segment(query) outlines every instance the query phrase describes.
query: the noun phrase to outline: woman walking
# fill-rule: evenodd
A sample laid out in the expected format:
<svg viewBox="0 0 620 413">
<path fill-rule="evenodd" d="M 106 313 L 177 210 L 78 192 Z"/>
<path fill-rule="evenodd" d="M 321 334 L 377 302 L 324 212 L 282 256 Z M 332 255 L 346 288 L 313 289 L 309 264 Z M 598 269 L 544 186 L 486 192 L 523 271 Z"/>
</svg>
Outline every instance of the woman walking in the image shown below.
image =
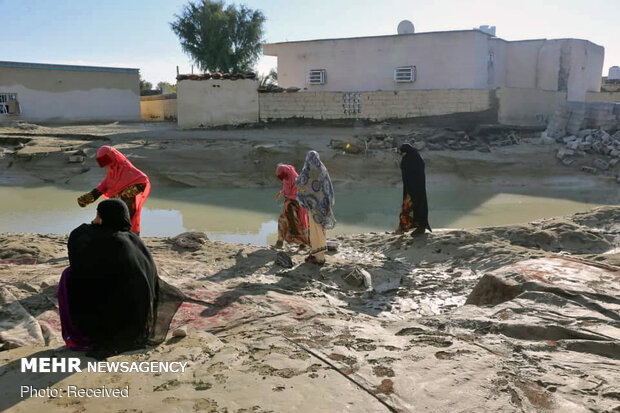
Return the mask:
<svg viewBox="0 0 620 413">
<path fill-rule="evenodd" d="M 298 175 L 293 165 L 279 164 L 276 169 L 276 175 L 282 182 L 282 188 L 276 195 L 276 201 L 282 195 L 284 195 L 284 202 L 281 214 L 278 221 L 278 238 L 275 248 L 281 248 L 284 242 L 295 244 L 299 244 L 301 249 L 305 248 L 309 242 L 308 237 L 308 218 L 306 209 L 300 206 L 297 198 L 298 194 L 298 190 L 295 182 Z"/>
<path fill-rule="evenodd" d="M 316 151 L 309 151 L 305 159 L 304 166 L 296 181 L 298 189 L 298 199 L 300 204 L 308 210 L 309 216 L 309 237 L 311 249 L 310 254 L 305 261 L 321 265 L 325 264 L 325 251 L 327 250 L 326 235 L 325 230 L 334 228 L 336 221 L 333 214 L 334 198 L 333 188 L 328 171 L 320 160 L 319 155 Z"/>
<path fill-rule="evenodd" d="M 399 148 L 402 155 L 401 166 L 403 185 L 403 200 L 398 228 L 395 232 L 401 234 L 415 228 L 414 234 L 423 234 L 427 228 L 431 233 L 432 231 L 428 221 L 428 209 L 425 182 L 425 165 L 423 160 L 416 149 L 411 144 L 404 144 Z"/>
<path fill-rule="evenodd" d="M 81 208 L 93 202 L 102 195 L 107 198 L 120 198 L 128 206 L 131 222 L 131 231 L 137 234 L 140 234 L 140 220 L 141 210 L 150 192 L 151 186 L 147 175 L 134 166 L 129 160 L 116 149 L 109 146 L 103 146 L 97 151 L 96 160 L 100 167 L 108 167 L 106 176 L 96 188 L 76 199 Z"/>
</svg>

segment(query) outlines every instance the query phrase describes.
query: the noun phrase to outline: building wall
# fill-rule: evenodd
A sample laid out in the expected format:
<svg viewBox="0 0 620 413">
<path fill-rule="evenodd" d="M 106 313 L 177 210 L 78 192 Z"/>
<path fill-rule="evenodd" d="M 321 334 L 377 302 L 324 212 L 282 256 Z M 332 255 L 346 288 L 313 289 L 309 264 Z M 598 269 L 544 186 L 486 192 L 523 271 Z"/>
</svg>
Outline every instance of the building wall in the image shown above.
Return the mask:
<svg viewBox="0 0 620 413">
<path fill-rule="evenodd" d="M 177 83 L 177 102 L 178 122 L 179 128 L 192 128 L 222 125 L 229 125 L 258 122 L 259 105 L 257 89 L 259 81 L 250 79 L 228 80 L 182 80 Z"/>
<path fill-rule="evenodd" d="M 294 118 L 321 119 L 325 120 L 334 119 L 354 119 L 358 118 L 376 120 L 400 118 L 411 118 L 486 111 L 492 108 L 491 91 L 483 90 L 462 89 L 458 90 L 414 90 L 394 92 L 365 92 L 357 93 L 325 92 L 271 93 L 259 94 L 260 112 L 260 119 L 264 121 Z M 344 102 L 358 99 L 359 105 Z M 360 108 L 358 113 L 355 108 Z"/>
<path fill-rule="evenodd" d="M 176 94 L 172 94 L 168 95 L 142 96 L 140 101 L 141 111 L 141 119 L 144 121 L 171 121 L 177 119 L 177 103 Z"/>
<path fill-rule="evenodd" d="M 551 91 L 566 91 L 568 101 L 584 101 L 586 92 L 599 91 L 604 54 L 603 48 L 588 41 L 575 39 L 533 40 L 509 42 L 477 31 L 454 31 L 416 34 L 269 44 L 264 46 L 264 54 L 278 56 L 278 83 L 283 87 L 297 86 L 312 91 L 362 91 L 440 89 L 494 89 L 499 87 L 518 88 L 528 88 Z M 393 78 L 394 67 L 416 65 L 417 79 L 412 83 L 394 83 Z M 326 69 L 327 83 L 323 85 L 307 85 L 306 76 L 311 69 Z"/>
<path fill-rule="evenodd" d="M 485 68 L 487 75 L 487 89 L 494 89 L 502 86 L 506 83 L 507 67 L 507 42 L 501 39 L 495 38 L 490 38 L 487 47 L 488 48 L 486 57 L 487 67 Z M 489 62 L 492 55 L 492 63 Z"/>
<path fill-rule="evenodd" d="M 138 70 L 133 69 L 116 72 L 105 71 L 105 68 L 89 68 L 73 66 L 54 66 L 47 68 L 7 67 L 0 65 L 0 93 L 17 93 L 21 111 L 18 119 L 37 121 L 56 121 L 60 122 L 106 120 L 131 121 L 140 120 L 140 108 Z M 50 65 L 31 65 L 37 67 Z"/>
<path fill-rule="evenodd" d="M 500 88 L 497 92 L 497 96 L 499 104 L 498 117 L 498 123 L 507 125 L 528 126 L 545 126 L 548 120 L 559 105 L 566 102 L 566 92 L 546 91 L 538 89 L 524 88 Z"/>
<path fill-rule="evenodd" d="M 586 102 L 620 102 L 620 91 L 615 92 L 588 92 L 586 96 Z"/>
<path fill-rule="evenodd" d="M 445 32 L 347 39 L 322 40 L 307 42 L 295 42 L 264 45 L 264 54 L 278 56 L 278 82 L 280 86 L 306 88 L 310 91 L 369 91 L 392 90 L 433 89 L 483 89 L 487 88 L 486 65 L 488 35 L 475 31 Z M 417 78 L 414 83 L 394 83 L 393 72 L 395 68 L 401 66 L 416 66 Z M 327 83 L 323 85 L 307 85 L 306 80 L 307 73 L 312 69 L 326 69 Z M 482 66 L 485 70 L 480 73 Z"/>
<path fill-rule="evenodd" d="M 586 92 L 600 90 L 601 75 L 604 57 L 604 48 L 584 40 L 572 39 L 544 40 L 506 42 L 506 75 L 505 86 L 515 88 L 531 88 L 549 91 L 566 91 L 568 101 L 585 101 Z"/>
</svg>

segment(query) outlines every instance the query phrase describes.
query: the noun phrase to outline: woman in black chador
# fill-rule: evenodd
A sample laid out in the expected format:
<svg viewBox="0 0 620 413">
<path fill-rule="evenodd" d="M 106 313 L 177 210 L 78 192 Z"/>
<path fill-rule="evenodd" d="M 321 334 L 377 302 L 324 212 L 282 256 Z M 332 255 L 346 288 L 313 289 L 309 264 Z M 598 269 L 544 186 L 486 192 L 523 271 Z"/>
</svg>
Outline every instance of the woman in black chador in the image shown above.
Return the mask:
<svg viewBox="0 0 620 413">
<path fill-rule="evenodd" d="M 426 229 L 432 232 L 428 220 L 428 208 L 425 183 L 425 164 L 418 151 L 409 144 L 403 144 L 400 148 L 400 152 L 402 156 L 401 164 L 401 168 L 403 184 L 403 200 L 397 233 L 402 233 L 415 228 L 414 234 L 423 234 Z"/>
<path fill-rule="evenodd" d="M 181 292 L 159 279 L 155 264 L 150 253 L 139 237 L 130 231 L 131 227 L 129 212 L 125 203 L 119 200 L 105 200 L 97 206 L 97 216 L 92 224 L 83 224 L 71 232 L 68 243 L 69 267 L 64 271 L 59 284 L 59 310 L 61 318 L 63 337 L 68 347 L 75 350 L 90 350 L 97 358 L 162 342 L 165 338 L 169 324 L 184 297 Z"/>
</svg>

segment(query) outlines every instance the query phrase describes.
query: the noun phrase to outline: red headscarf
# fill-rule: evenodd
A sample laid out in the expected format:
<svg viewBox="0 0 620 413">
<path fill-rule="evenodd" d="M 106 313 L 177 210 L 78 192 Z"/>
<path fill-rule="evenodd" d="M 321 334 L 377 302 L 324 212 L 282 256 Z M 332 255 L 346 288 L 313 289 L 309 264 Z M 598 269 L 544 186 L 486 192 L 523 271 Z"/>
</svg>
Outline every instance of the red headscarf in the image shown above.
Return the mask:
<svg viewBox="0 0 620 413">
<path fill-rule="evenodd" d="M 298 175 L 295 169 L 292 165 L 283 164 L 279 164 L 276 169 L 276 176 L 283 182 L 282 191 L 285 197 L 293 200 L 297 200 L 297 194 L 298 190 L 296 184 L 296 179 Z M 306 229 L 308 226 L 307 210 L 300 205 L 299 210 L 299 217 L 302 224 L 302 228 Z"/>
<path fill-rule="evenodd" d="M 116 149 L 109 146 L 102 146 L 97 153 L 96 159 L 100 167 L 108 167 L 106 176 L 96 188 L 107 198 L 114 197 L 122 191 L 130 186 L 138 184 L 146 184 L 146 189 L 135 197 L 135 213 L 131 217 L 132 231 L 136 232 L 140 232 L 140 215 L 142 207 L 150 191 L 150 184 L 147 175 L 138 169 L 123 155 Z"/>
<path fill-rule="evenodd" d="M 290 199 L 297 200 L 297 187 L 295 181 L 298 175 L 295 169 L 292 165 L 282 164 L 277 165 L 276 173 L 277 177 L 283 182 L 282 190 L 285 197 Z"/>
</svg>

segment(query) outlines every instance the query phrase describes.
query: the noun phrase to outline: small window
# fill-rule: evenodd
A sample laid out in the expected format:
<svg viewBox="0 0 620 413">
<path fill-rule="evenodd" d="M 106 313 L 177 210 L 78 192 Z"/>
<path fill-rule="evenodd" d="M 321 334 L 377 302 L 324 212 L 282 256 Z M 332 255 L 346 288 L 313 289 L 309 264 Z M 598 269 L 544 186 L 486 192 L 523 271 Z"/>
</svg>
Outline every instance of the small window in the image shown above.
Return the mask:
<svg viewBox="0 0 620 413">
<path fill-rule="evenodd" d="M 408 66 L 406 67 L 399 67 L 394 69 L 394 82 L 400 83 L 401 82 L 414 82 L 416 75 L 416 66 Z"/>
<path fill-rule="evenodd" d="M 17 102 L 17 93 L 4 93 L 0 92 L 0 114 L 19 114 L 19 106 Z"/>
<path fill-rule="evenodd" d="M 310 70 L 308 74 L 307 83 L 311 85 L 315 85 L 324 84 L 326 83 L 326 71 L 323 69 L 320 69 L 316 70 Z"/>
</svg>

